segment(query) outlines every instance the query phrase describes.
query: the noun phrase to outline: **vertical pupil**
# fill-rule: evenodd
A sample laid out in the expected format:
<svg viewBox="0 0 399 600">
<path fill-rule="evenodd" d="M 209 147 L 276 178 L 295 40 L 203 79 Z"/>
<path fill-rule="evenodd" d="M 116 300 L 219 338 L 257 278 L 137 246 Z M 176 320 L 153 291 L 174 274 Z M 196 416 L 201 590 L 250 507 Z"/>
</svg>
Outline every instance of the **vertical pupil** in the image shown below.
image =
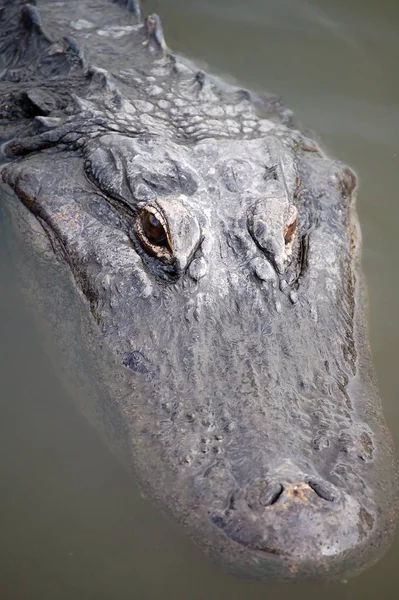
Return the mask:
<svg viewBox="0 0 399 600">
<path fill-rule="evenodd" d="M 292 237 L 295 232 L 297 223 L 296 220 L 291 224 L 289 225 L 284 228 L 284 233 L 285 243 L 287 244 L 291 242 Z"/>
<path fill-rule="evenodd" d="M 160 224 L 159 220 L 151 213 L 149 213 L 149 218 L 148 216 L 149 223 L 151 226 L 155 228 L 159 226 Z"/>
<path fill-rule="evenodd" d="M 145 233 L 150 241 L 151 242 L 160 246 L 165 245 L 166 241 L 166 234 L 165 230 L 163 226 L 159 220 L 153 213 L 147 212 L 143 219 L 143 228 Z"/>
</svg>

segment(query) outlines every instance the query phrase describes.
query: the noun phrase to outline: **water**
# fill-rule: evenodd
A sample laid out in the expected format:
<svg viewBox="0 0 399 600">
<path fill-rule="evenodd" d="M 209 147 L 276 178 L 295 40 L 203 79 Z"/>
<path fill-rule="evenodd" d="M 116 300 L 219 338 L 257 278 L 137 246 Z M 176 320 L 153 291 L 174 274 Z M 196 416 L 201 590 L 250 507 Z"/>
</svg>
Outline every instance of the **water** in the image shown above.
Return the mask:
<svg viewBox="0 0 399 600">
<path fill-rule="evenodd" d="M 17 285 L 7 249 L 9 230 L 0 220 L 0 378 L 1 384 L 0 461 L 0 598 L 6 600 L 51 600 L 198 599 L 255 600 L 278 594 L 281 600 L 290 599 L 293 593 L 300 599 L 333 598 L 397 598 L 399 587 L 399 539 L 380 564 L 346 584 L 278 585 L 235 580 L 210 563 L 182 533 L 149 505 L 95 433 L 74 407 L 71 390 L 61 382 L 46 350 L 43 335 Z M 195 59 L 203 67 L 235 79 L 242 85 L 281 94 L 299 118 L 317 133 L 331 153 L 348 162 L 359 174 L 361 183 L 358 204 L 363 233 L 363 262 L 369 289 L 372 346 L 387 420 L 399 447 L 399 407 L 396 396 L 396 376 L 399 341 L 397 258 L 397 224 L 399 220 L 397 189 L 399 122 L 399 78 L 397 68 L 399 49 L 399 4 L 393 0 L 308 0 L 147 0 L 144 10 L 160 12 L 169 46 Z"/>
</svg>

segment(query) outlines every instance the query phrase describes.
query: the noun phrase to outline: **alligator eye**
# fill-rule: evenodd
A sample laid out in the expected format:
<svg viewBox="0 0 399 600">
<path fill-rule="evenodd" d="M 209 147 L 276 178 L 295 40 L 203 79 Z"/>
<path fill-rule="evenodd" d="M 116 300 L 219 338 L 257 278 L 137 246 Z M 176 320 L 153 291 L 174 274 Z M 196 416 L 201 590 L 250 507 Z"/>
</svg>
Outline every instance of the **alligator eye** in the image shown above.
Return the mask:
<svg viewBox="0 0 399 600">
<path fill-rule="evenodd" d="M 293 239 L 293 237 L 296 231 L 297 225 L 297 220 L 295 216 L 290 223 L 289 221 L 285 226 L 283 232 L 285 244 L 286 246 L 290 245 Z"/>
<path fill-rule="evenodd" d="M 142 229 L 144 233 L 152 244 L 163 247 L 167 247 L 167 234 L 164 227 L 158 218 L 152 213 L 147 211 L 143 211 L 144 213 L 142 216 Z"/>
<path fill-rule="evenodd" d="M 168 230 L 168 226 L 165 218 L 161 210 L 155 206 L 148 205 L 140 208 L 139 212 L 136 218 L 135 225 L 135 230 L 139 241 L 146 252 L 159 258 L 165 260 L 169 260 L 171 256 L 171 245 Z"/>
</svg>

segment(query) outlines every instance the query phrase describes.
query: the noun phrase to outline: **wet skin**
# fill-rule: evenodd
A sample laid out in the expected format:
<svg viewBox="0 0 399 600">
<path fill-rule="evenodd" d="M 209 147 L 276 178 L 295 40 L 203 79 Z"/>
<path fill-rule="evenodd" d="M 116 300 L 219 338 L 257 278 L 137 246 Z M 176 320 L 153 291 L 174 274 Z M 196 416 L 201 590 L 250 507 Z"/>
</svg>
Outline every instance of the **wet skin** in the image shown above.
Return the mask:
<svg viewBox="0 0 399 600">
<path fill-rule="evenodd" d="M 2 60 L 1 137 L 6 140 L 0 178 L 11 191 L 12 211 L 31 222 L 33 248 L 70 269 L 76 290 L 84 295 L 94 322 L 115 363 L 115 381 L 103 380 L 109 391 L 109 408 L 103 428 L 107 439 L 156 502 L 183 524 L 197 543 L 235 573 L 258 578 L 285 580 L 344 578 L 375 562 L 390 544 L 396 520 L 397 478 L 392 442 L 382 415 L 365 327 L 363 282 L 359 267 L 359 233 L 354 207 L 356 177 L 348 167 L 327 157 L 321 148 L 297 129 L 291 114 L 275 98 L 255 96 L 211 78 L 169 53 L 156 15 L 126 33 L 134 66 L 118 67 L 119 37 L 112 40 L 115 55 L 106 57 L 113 73 L 86 64 L 83 51 L 89 48 L 101 67 L 101 39 L 94 30 L 62 39 L 67 16 L 42 9 L 43 25 L 35 8 L 3 0 L 0 27 L 0 52 Z M 87 7 L 87 20 L 95 23 L 96 11 Z M 46 26 L 57 33 L 57 42 L 45 35 Z M 125 14 L 126 8 L 114 6 L 116 16 Z"/>
</svg>

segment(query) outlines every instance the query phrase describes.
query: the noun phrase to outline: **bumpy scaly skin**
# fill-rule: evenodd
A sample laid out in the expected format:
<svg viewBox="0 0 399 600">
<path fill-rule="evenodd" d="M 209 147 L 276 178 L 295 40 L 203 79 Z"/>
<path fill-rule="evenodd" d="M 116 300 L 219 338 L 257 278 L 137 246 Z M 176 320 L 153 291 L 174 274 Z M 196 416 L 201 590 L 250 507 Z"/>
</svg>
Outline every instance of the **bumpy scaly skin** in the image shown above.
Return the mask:
<svg viewBox="0 0 399 600">
<path fill-rule="evenodd" d="M 104 428 L 112 432 L 112 413 L 120 428 L 113 433 L 125 461 L 134 467 L 144 486 L 161 506 L 186 525 L 195 540 L 234 571 L 256 577 L 280 579 L 335 579 L 360 570 L 380 557 L 390 542 L 395 522 L 396 473 L 391 440 L 384 424 L 364 325 L 357 228 L 353 205 L 355 175 L 343 164 L 330 160 L 316 144 L 294 129 L 292 116 L 275 98 L 257 97 L 219 82 L 169 54 L 158 17 L 152 15 L 144 24 L 114 25 L 126 9 L 114 5 L 115 18 L 105 30 L 99 21 L 102 11 L 84 7 L 84 21 L 43 7 L 44 30 L 37 9 L 19 2 L 1 2 L 0 53 L 3 57 L 1 115 L 5 158 L 17 158 L 1 167 L 0 176 L 44 228 L 56 256 L 69 264 L 76 286 L 83 292 L 104 339 L 120 368 L 110 399 L 110 421 Z M 167 240 L 162 246 L 146 237 L 149 214 L 158 216 Z M 112 73 L 86 64 L 82 49 L 99 61 L 102 52 Z M 59 42 L 45 36 L 45 28 L 59 34 Z M 62 37 L 71 26 L 78 40 Z M 74 16 L 83 3 L 72 3 Z"/>
</svg>

